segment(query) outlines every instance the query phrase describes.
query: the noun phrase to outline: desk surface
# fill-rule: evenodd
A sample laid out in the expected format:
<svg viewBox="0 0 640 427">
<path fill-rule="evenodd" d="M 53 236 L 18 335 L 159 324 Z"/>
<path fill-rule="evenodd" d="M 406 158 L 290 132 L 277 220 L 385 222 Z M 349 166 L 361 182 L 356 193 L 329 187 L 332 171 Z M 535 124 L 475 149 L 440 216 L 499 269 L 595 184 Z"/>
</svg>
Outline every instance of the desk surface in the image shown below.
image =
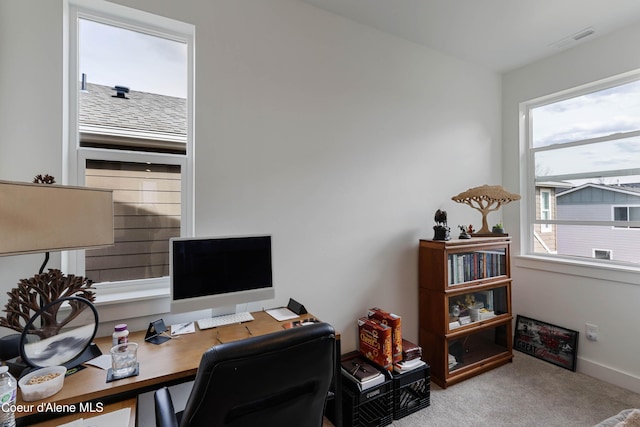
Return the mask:
<svg viewBox="0 0 640 427">
<path fill-rule="evenodd" d="M 289 321 L 278 322 L 264 311 L 252 313 L 255 320 L 247 323 L 230 325 L 201 331 L 196 327 L 196 333 L 181 335 L 159 345 L 144 342 L 145 331 L 132 332 L 129 336 L 129 342 L 135 342 L 139 344 L 137 357 L 140 364 L 140 375 L 107 383 L 106 378 L 106 371 L 96 367 L 90 366 L 66 378 L 63 389 L 49 398 L 35 402 L 24 402 L 20 392 L 16 404 L 27 406 L 26 410 L 17 412 L 15 417 L 20 418 L 36 413 L 38 404 L 51 402 L 60 405 L 76 405 L 81 402 L 96 401 L 103 399 L 117 400 L 119 395 L 125 400 L 138 390 L 157 388 L 162 384 L 185 381 L 195 377 L 202 355 L 208 349 L 216 344 L 240 340 L 281 330 Z M 111 337 L 102 337 L 94 340 L 104 355 L 108 354 L 111 347 Z M 306 313 L 299 318 L 314 317 Z M 29 405 L 34 408 L 29 410 Z"/>
</svg>

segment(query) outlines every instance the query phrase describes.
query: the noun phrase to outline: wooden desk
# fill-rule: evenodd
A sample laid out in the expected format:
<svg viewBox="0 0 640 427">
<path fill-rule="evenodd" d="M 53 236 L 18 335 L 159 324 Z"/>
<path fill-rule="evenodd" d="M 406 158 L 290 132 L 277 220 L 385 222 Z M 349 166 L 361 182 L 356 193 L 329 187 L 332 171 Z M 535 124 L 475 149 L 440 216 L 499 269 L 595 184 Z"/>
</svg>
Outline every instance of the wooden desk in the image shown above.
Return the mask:
<svg viewBox="0 0 640 427">
<path fill-rule="evenodd" d="M 63 388 L 60 392 L 44 400 L 33 402 L 24 402 L 19 392 L 16 405 L 25 405 L 25 410 L 16 413 L 18 425 L 31 425 L 35 422 L 62 415 L 58 412 L 50 413 L 38 413 L 37 407 L 39 403 L 54 403 L 58 405 L 73 405 L 77 408 L 81 402 L 100 402 L 106 406 L 112 403 L 133 398 L 140 393 L 157 389 L 164 385 L 174 384 L 191 380 L 195 377 L 202 355 L 205 351 L 216 344 L 240 340 L 282 330 L 282 325 L 290 321 L 278 322 L 264 311 L 251 313 L 256 320 L 247 323 L 230 325 L 201 331 L 196 327 L 196 333 L 181 335 L 159 345 L 144 342 L 145 331 L 132 332 L 129 336 L 129 342 L 139 343 L 137 357 L 140 364 L 139 375 L 107 383 L 105 370 L 90 366 L 66 378 Z M 104 355 L 108 354 L 111 347 L 111 337 L 103 337 L 94 340 Z M 309 314 L 299 316 L 303 319 L 313 317 Z M 341 359 L 337 350 L 337 360 Z"/>
</svg>

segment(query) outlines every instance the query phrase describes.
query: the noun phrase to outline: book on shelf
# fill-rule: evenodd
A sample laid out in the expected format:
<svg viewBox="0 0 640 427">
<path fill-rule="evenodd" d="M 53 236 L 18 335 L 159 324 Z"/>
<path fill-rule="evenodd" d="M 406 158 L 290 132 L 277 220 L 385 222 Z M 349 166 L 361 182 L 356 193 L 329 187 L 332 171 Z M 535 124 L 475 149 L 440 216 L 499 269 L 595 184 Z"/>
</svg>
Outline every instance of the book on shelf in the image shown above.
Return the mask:
<svg viewBox="0 0 640 427">
<path fill-rule="evenodd" d="M 479 251 L 471 253 L 459 253 L 449 254 L 447 262 L 448 272 L 448 285 L 456 285 L 471 281 L 493 277 L 505 274 L 505 254 L 500 251 Z"/>
<path fill-rule="evenodd" d="M 448 364 L 449 370 L 452 370 L 458 363 L 457 359 L 452 354 L 448 354 Z"/>
</svg>

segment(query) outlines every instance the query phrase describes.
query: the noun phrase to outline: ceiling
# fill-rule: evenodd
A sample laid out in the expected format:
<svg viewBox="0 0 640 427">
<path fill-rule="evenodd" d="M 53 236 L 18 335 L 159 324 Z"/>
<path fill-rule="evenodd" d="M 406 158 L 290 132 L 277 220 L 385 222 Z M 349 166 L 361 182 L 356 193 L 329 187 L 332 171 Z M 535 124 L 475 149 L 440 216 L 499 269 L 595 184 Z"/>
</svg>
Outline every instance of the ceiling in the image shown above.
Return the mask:
<svg viewBox="0 0 640 427">
<path fill-rule="evenodd" d="M 498 72 L 505 72 L 587 41 L 605 35 L 623 27 L 640 21 L 640 1 L 636 0 L 300 0 L 309 4 L 416 43 L 424 45 L 450 55 L 485 67 Z M 596 31 L 592 34 L 577 41 L 572 38 L 589 28 Z"/>
</svg>

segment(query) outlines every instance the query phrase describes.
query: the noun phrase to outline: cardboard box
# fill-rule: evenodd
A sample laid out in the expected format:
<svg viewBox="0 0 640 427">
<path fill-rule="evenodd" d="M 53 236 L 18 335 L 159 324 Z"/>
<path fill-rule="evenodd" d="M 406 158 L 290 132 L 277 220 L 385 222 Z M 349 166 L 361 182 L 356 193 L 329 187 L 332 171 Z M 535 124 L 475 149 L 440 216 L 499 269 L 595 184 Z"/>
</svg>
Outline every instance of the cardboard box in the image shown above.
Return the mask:
<svg viewBox="0 0 640 427">
<path fill-rule="evenodd" d="M 358 346 L 360 353 L 382 368 L 389 370 L 393 370 L 392 345 L 392 329 L 391 327 L 372 320 L 367 317 L 363 317 L 358 320 Z"/>
<path fill-rule="evenodd" d="M 392 357 L 394 363 L 402 360 L 402 352 L 403 348 L 402 343 L 402 338 L 401 317 L 395 314 L 388 312 L 377 307 L 369 309 L 368 313 L 368 317 L 392 328 Z"/>
</svg>

